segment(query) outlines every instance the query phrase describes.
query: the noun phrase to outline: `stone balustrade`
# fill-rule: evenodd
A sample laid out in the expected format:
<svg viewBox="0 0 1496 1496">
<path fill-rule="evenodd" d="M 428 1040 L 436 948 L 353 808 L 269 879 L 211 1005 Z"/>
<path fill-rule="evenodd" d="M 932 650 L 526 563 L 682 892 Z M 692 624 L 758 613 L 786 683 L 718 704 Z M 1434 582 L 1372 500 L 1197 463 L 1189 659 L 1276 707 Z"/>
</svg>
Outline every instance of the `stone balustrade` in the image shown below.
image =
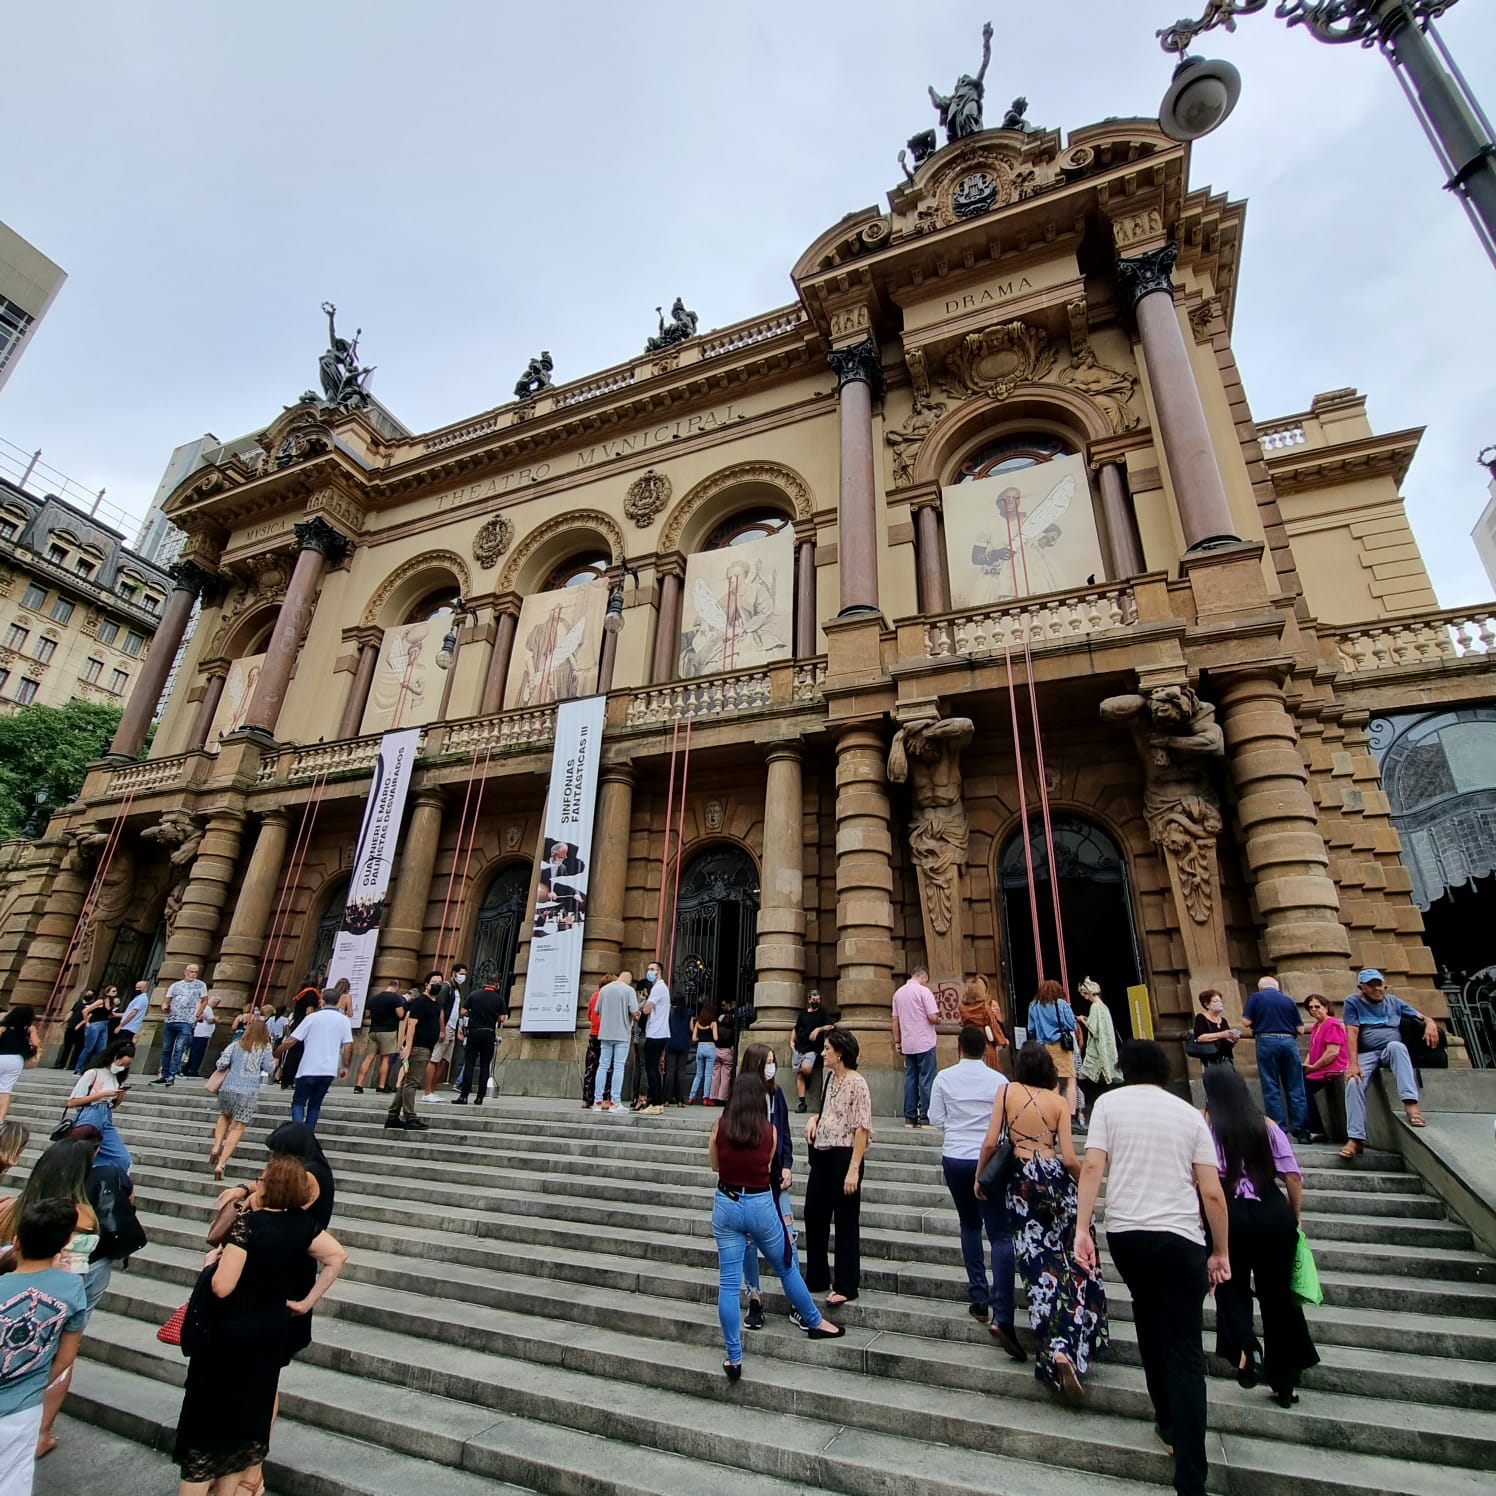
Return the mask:
<svg viewBox="0 0 1496 1496">
<path fill-rule="evenodd" d="M 1085 592 L 1026 599 L 1020 603 L 976 611 L 955 612 L 924 620 L 925 657 L 931 659 L 984 657 L 1002 653 L 1005 648 L 1021 651 L 1026 640 L 1031 651 L 1062 646 L 1125 627 L 1137 620 L 1137 604 L 1132 586 L 1116 585 Z"/>
<path fill-rule="evenodd" d="M 755 323 L 744 325 L 701 339 L 700 356 L 703 360 L 725 353 L 736 351 L 791 331 L 805 321 L 804 313 L 797 306 Z"/>
<path fill-rule="evenodd" d="M 1447 610 L 1401 621 L 1376 622 L 1330 630 L 1343 673 L 1360 675 L 1380 670 L 1464 659 L 1496 659 L 1496 605 L 1469 610 Z"/>
<path fill-rule="evenodd" d="M 186 776 L 188 764 L 193 755 L 178 755 L 132 763 L 114 772 L 109 782 L 110 797 L 122 797 L 128 794 L 137 795 L 180 787 Z"/>
<path fill-rule="evenodd" d="M 1270 426 L 1262 426 L 1258 428 L 1258 436 L 1259 444 L 1265 453 L 1307 444 L 1308 438 L 1304 426 L 1297 421 L 1289 424 Z"/>
<path fill-rule="evenodd" d="M 503 753 L 544 746 L 554 741 L 557 707 L 546 706 L 513 710 L 491 716 L 456 722 L 448 728 L 443 748 L 446 753 L 468 753 L 487 748 Z"/>
<path fill-rule="evenodd" d="M 749 670 L 664 683 L 636 691 L 629 701 L 625 721 L 627 728 L 643 728 L 667 725 L 678 718 L 699 719 L 746 714 L 821 700 L 826 665 L 823 659 L 784 663 L 758 670 Z"/>
<path fill-rule="evenodd" d="M 378 756 L 382 735 L 371 736 L 297 748 L 289 754 L 289 765 L 285 764 L 285 754 L 281 761 L 286 781 L 295 782 L 323 776 L 330 777 L 362 773 L 371 770 Z"/>
</svg>

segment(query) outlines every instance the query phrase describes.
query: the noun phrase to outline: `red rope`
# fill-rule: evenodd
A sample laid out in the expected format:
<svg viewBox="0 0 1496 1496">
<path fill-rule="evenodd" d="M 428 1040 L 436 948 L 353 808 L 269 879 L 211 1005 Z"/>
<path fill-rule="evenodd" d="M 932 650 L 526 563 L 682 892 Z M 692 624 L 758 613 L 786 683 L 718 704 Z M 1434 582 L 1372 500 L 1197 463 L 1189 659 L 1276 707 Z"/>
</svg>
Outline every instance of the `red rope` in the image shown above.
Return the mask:
<svg viewBox="0 0 1496 1496">
<path fill-rule="evenodd" d="M 682 759 L 681 786 L 678 827 L 676 837 L 674 878 L 671 903 L 672 917 L 667 983 L 674 984 L 673 960 L 677 922 L 676 915 L 683 846 L 683 835 L 686 806 L 686 793 L 693 717 L 688 716 L 686 720 L 686 736 Z"/>
<path fill-rule="evenodd" d="M 313 777 L 293 847 L 290 868 L 282 884 L 281 894 L 270 934 L 267 938 L 251 1006 L 258 1006 L 270 989 L 282 942 L 290 924 L 290 910 L 325 789 L 328 773 L 324 768 Z"/>
<path fill-rule="evenodd" d="M 444 958 L 455 958 L 457 952 L 456 937 L 460 927 L 461 900 L 456 901 L 457 916 L 453 922 L 452 938 L 449 947 L 447 919 L 448 906 L 458 879 L 457 866 L 462 861 L 461 885 L 466 888 L 486 784 L 485 776 L 491 759 L 492 749 L 491 743 L 486 749 L 483 767 L 478 767 L 478 749 L 474 748 L 474 759 L 458 829 L 458 834 L 438 938 L 434 965 L 441 970 L 444 966 Z M 467 816 L 469 796 L 476 780 L 477 794 L 472 799 L 473 811 L 470 822 Z"/>
<path fill-rule="evenodd" d="M 1011 652 L 1006 638 L 1004 649 L 1019 801 L 1025 864 L 1029 897 L 1037 977 L 1041 983 L 1045 978 L 1045 974 L 1029 828 L 1029 822 L 1022 750 L 1016 700 L 1016 690 L 1013 682 Z"/>
<path fill-rule="evenodd" d="M 1058 878 L 1041 732 L 1031 653 L 1028 638 L 1025 634 L 1024 652 L 1035 754 L 1035 761 L 1044 829 L 1061 983 L 1068 997 L 1070 993 Z"/>
<path fill-rule="evenodd" d="M 442 968 L 442 958 L 446 940 L 447 918 L 457 874 L 457 865 L 462 853 L 462 844 L 466 832 L 468 811 L 476 775 L 479 749 L 474 747 L 462 807 L 459 818 L 457 839 L 454 848 L 439 926 L 434 959 L 436 969 Z"/>
<path fill-rule="evenodd" d="M 666 883 L 669 871 L 669 848 L 674 802 L 675 768 L 681 718 L 677 715 L 674 721 L 669 763 L 666 824 L 662 850 L 660 886 L 657 910 L 656 935 L 654 946 L 654 959 L 659 960 L 664 949 L 663 922 Z"/>
</svg>

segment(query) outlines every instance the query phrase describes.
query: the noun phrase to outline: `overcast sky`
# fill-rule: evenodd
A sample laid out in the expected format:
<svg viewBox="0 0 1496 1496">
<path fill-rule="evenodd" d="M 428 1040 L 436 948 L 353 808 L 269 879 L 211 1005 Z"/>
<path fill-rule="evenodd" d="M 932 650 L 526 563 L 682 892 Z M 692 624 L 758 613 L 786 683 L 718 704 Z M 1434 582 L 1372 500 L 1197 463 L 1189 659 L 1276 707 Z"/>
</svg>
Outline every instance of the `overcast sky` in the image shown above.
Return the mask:
<svg viewBox="0 0 1496 1496">
<path fill-rule="evenodd" d="M 1170 70 L 1153 37 L 1189 0 L 1046 0 L 1046 4 L 762 1 L 751 7 L 460 0 L 258 0 L 253 4 L 13 0 L 6 29 L 6 149 L 0 155 L 0 217 L 66 269 L 70 278 L 0 398 L 0 435 L 138 514 L 147 506 L 172 448 L 208 430 L 225 439 L 260 428 L 315 381 L 327 298 L 362 342 L 377 396 L 418 432 L 502 403 L 531 354 L 550 349 L 559 382 L 638 354 L 662 304 L 681 293 L 707 330 L 788 303 L 797 255 L 841 215 L 886 200 L 903 140 L 936 121 L 924 92 L 978 66 L 983 19 L 997 27 L 986 97 L 990 124 L 1021 91 L 1034 124 L 1071 130 L 1108 116 L 1153 115 Z M 1267 12 L 1196 49 L 1230 58 L 1245 76 L 1242 104 L 1225 128 L 1196 148 L 1191 182 L 1249 200 L 1234 345 L 1258 421 L 1305 409 L 1315 392 L 1352 384 L 1367 393 L 1375 429 L 1429 428 L 1404 492 L 1443 605 L 1464 605 L 1493 595 L 1467 538 L 1487 495 L 1476 451 L 1496 438 L 1496 279 L 1384 60 L 1357 47 L 1321 46 Z M 1442 32 L 1488 110 L 1496 108 L 1496 5 L 1466 0 L 1446 16 Z"/>
</svg>

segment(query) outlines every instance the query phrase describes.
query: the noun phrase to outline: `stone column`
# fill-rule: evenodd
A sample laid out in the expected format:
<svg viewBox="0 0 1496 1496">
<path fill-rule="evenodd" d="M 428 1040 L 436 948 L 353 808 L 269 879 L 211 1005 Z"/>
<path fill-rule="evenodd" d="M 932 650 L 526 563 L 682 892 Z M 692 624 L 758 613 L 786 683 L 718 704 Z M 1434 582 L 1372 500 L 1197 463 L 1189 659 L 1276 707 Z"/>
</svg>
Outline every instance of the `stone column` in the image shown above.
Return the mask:
<svg viewBox="0 0 1496 1496">
<path fill-rule="evenodd" d="M 361 631 L 358 639 L 359 653 L 338 730 L 338 739 L 348 739 L 357 736 L 367 702 L 379 654 L 381 641 L 377 631 Z"/>
<path fill-rule="evenodd" d="M 502 710 L 504 692 L 516 635 L 520 601 L 517 595 L 510 593 L 501 598 L 495 606 L 496 631 L 479 706 L 479 716 L 490 716 Z"/>
<path fill-rule="evenodd" d="M 757 927 L 755 1002 L 766 1032 L 788 1033 L 801 1006 L 804 969 L 806 920 L 804 911 L 802 746 L 797 742 L 774 744 L 768 748 L 760 903 Z"/>
<path fill-rule="evenodd" d="M 869 338 L 855 345 L 831 350 L 826 357 L 837 375 L 839 407 L 839 467 L 838 554 L 840 586 L 840 617 L 879 612 L 877 560 L 877 495 L 872 426 L 872 403 L 875 393 L 882 393 L 883 377 L 876 344 Z"/>
<path fill-rule="evenodd" d="M 164 958 L 156 986 L 159 993 L 181 976 L 185 965 L 195 963 L 204 968 L 202 977 L 212 985 L 208 961 L 215 945 L 237 869 L 245 817 L 243 809 L 223 808 L 211 813 L 187 881 L 182 887 L 181 903 L 175 918 L 169 923 Z"/>
<path fill-rule="evenodd" d="M 111 754 L 130 759 L 138 757 L 148 729 L 156 713 L 164 686 L 181 644 L 194 603 L 211 580 L 211 575 L 190 561 L 178 561 L 168 569 L 174 580 L 174 587 L 166 603 L 159 626 L 151 641 L 149 651 L 137 677 L 112 741 Z"/>
<path fill-rule="evenodd" d="M 794 654 L 796 659 L 808 659 L 816 656 L 817 622 L 817 596 L 815 562 L 815 540 L 813 526 L 807 526 L 809 532 L 798 536 L 796 550 L 796 613 Z"/>
<path fill-rule="evenodd" d="M 270 920 L 278 898 L 288 835 L 288 813 L 283 808 L 265 811 L 227 932 L 222 942 L 220 958 L 213 974 L 213 989 L 223 998 L 226 1011 L 244 1008 L 257 985 Z"/>
<path fill-rule="evenodd" d="M 929 498 L 914 506 L 920 611 L 925 615 L 949 612 L 951 606 L 947 587 L 943 536 L 938 498 Z"/>
<path fill-rule="evenodd" d="M 72 869 L 67 868 L 68 854 L 62 837 L 38 845 L 32 854 L 61 859 L 63 864 L 45 891 L 41 915 L 27 945 L 11 995 L 12 1002 L 32 1005 L 39 1017 L 44 1014 L 77 924 L 78 918 L 97 871 L 97 860 L 90 860 Z M 46 1036 L 48 1043 L 60 1042 L 61 1029 L 55 1024 Z M 64 1017 L 71 1005 L 70 999 L 59 1009 Z"/>
<path fill-rule="evenodd" d="M 1174 307 L 1172 273 L 1179 248 L 1172 244 L 1134 258 L 1117 260 L 1117 284 L 1120 306 L 1134 310 L 1166 462 L 1188 551 L 1196 551 L 1238 541 L 1234 522 L 1183 332 Z"/>
<path fill-rule="evenodd" d="M 836 745 L 836 857 L 838 990 L 836 1006 L 843 1023 L 858 1030 L 860 1036 L 882 1035 L 875 1047 L 886 1051 L 888 1044 L 888 1006 L 892 991 L 893 956 L 892 859 L 891 813 L 886 773 L 887 748 L 882 731 L 867 725 L 844 728 Z"/>
<path fill-rule="evenodd" d="M 628 878 L 634 771 L 630 765 L 604 766 L 600 771 L 582 965 L 585 990 L 590 993 L 602 971 L 619 969 L 625 937 L 625 903 Z"/>
<path fill-rule="evenodd" d="M 198 705 L 186 746 L 185 752 L 195 752 L 203 750 L 220 702 L 226 679 L 227 665 L 215 663 L 206 681 L 203 696 Z"/>
<path fill-rule="evenodd" d="M 299 553 L 271 635 L 268 650 L 244 723 L 244 729 L 272 738 L 294 666 L 313 614 L 318 586 L 328 564 L 337 564 L 347 552 L 349 542 L 345 536 L 318 516 L 295 524 Z"/>
<path fill-rule="evenodd" d="M 1142 574 L 1145 569 L 1134 509 L 1127 489 L 1123 465 L 1118 462 L 1104 462 L 1099 469 L 1100 488 L 1109 546 L 1108 561 L 1113 582 L 1125 580 Z"/>
<path fill-rule="evenodd" d="M 1339 917 L 1339 894 L 1328 872 L 1329 859 L 1299 749 L 1296 729 L 1277 677 L 1266 673 L 1226 676 L 1220 691 L 1220 708 L 1230 770 L 1237 797 L 1236 809 L 1257 911 L 1263 920 L 1262 953 L 1271 973 L 1277 975 L 1284 990 L 1301 999 L 1315 991 L 1333 994 L 1348 989 L 1349 940 Z"/>
<path fill-rule="evenodd" d="M 661 582 L 651 672 L 651 684 L 657 684 L 670 681 L 675 677 L 679 647 L 679 631 L 684 570 L 684 561 L 679 555 L 660 559 L 656 568 Z"/>
<path fill-rule="evenodd" d="M 421 974 L 419 968 L 425 940 L 425 923 L 442 826 L 444 802 L 440 790 L 422 790 L 417 794 L 401 851 L 395 890 L 374 963 L 374 992 L 387 984 L 401 991 Z"/>
</svg>

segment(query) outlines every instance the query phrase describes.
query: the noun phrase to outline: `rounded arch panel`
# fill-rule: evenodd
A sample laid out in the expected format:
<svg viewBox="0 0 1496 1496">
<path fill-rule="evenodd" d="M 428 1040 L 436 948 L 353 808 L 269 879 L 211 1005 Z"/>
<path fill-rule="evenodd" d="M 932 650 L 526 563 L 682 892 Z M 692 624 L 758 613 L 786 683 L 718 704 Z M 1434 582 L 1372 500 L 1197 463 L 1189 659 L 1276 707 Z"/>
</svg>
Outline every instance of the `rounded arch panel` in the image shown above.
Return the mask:
<svg viewBox="0 0 1496 1496">
<path fill-rule="evenodd" d="M 779 509 L 795 520 L 809 519 L 816 508 L 810 487 L 799 473 L 783 464 L 765 461 L 738 464 L 721 470 L 692 487 L 671 511 L 662 529 L 659 550 L 663 553 L 682 551 L 688 553 L 700 548 L 709 534 L 738 508 L 767 507 Z"/>
<path fill-rule="evenodd" d="M 449 584 L 454 585 L 461 596 L 469 596 L 471 579 L 467 566 L 455 552 L 444 550 L 431 550 L 413 557 L 388 575 L 372 595 L 360 619 L 360 626 L 387 628 L 398 626 L 417 603 Z"/>
<path fill-rule="evenodd" d="M 1064 438 L 1084 452 L 1090 441 L 1113 434 L 1105 412 L 1089 397 L 1063 386 L 1021 385 L 1005 399 L 982 398 L 965 401 L 937 422 L 921 446 L 913 466 L 912 482 L 950 482 L 962 461 L 973 451 L 1001 436 L 1005 429 L 1045 431 Z"/>
<path fill-rule="evenodd" d="M 608 515 L 596 510 L 578 510 L 555 517 L 530 532 L 518 543 L 499 576 L 496 589 L 500 593 L 514 591 L 524 594 L 537 590 L 542 580 L 572 552 L 605 549 L 614 565 L 621 560 L 625 552 L 624 537 L 618 524 Z"/>
</svg>

